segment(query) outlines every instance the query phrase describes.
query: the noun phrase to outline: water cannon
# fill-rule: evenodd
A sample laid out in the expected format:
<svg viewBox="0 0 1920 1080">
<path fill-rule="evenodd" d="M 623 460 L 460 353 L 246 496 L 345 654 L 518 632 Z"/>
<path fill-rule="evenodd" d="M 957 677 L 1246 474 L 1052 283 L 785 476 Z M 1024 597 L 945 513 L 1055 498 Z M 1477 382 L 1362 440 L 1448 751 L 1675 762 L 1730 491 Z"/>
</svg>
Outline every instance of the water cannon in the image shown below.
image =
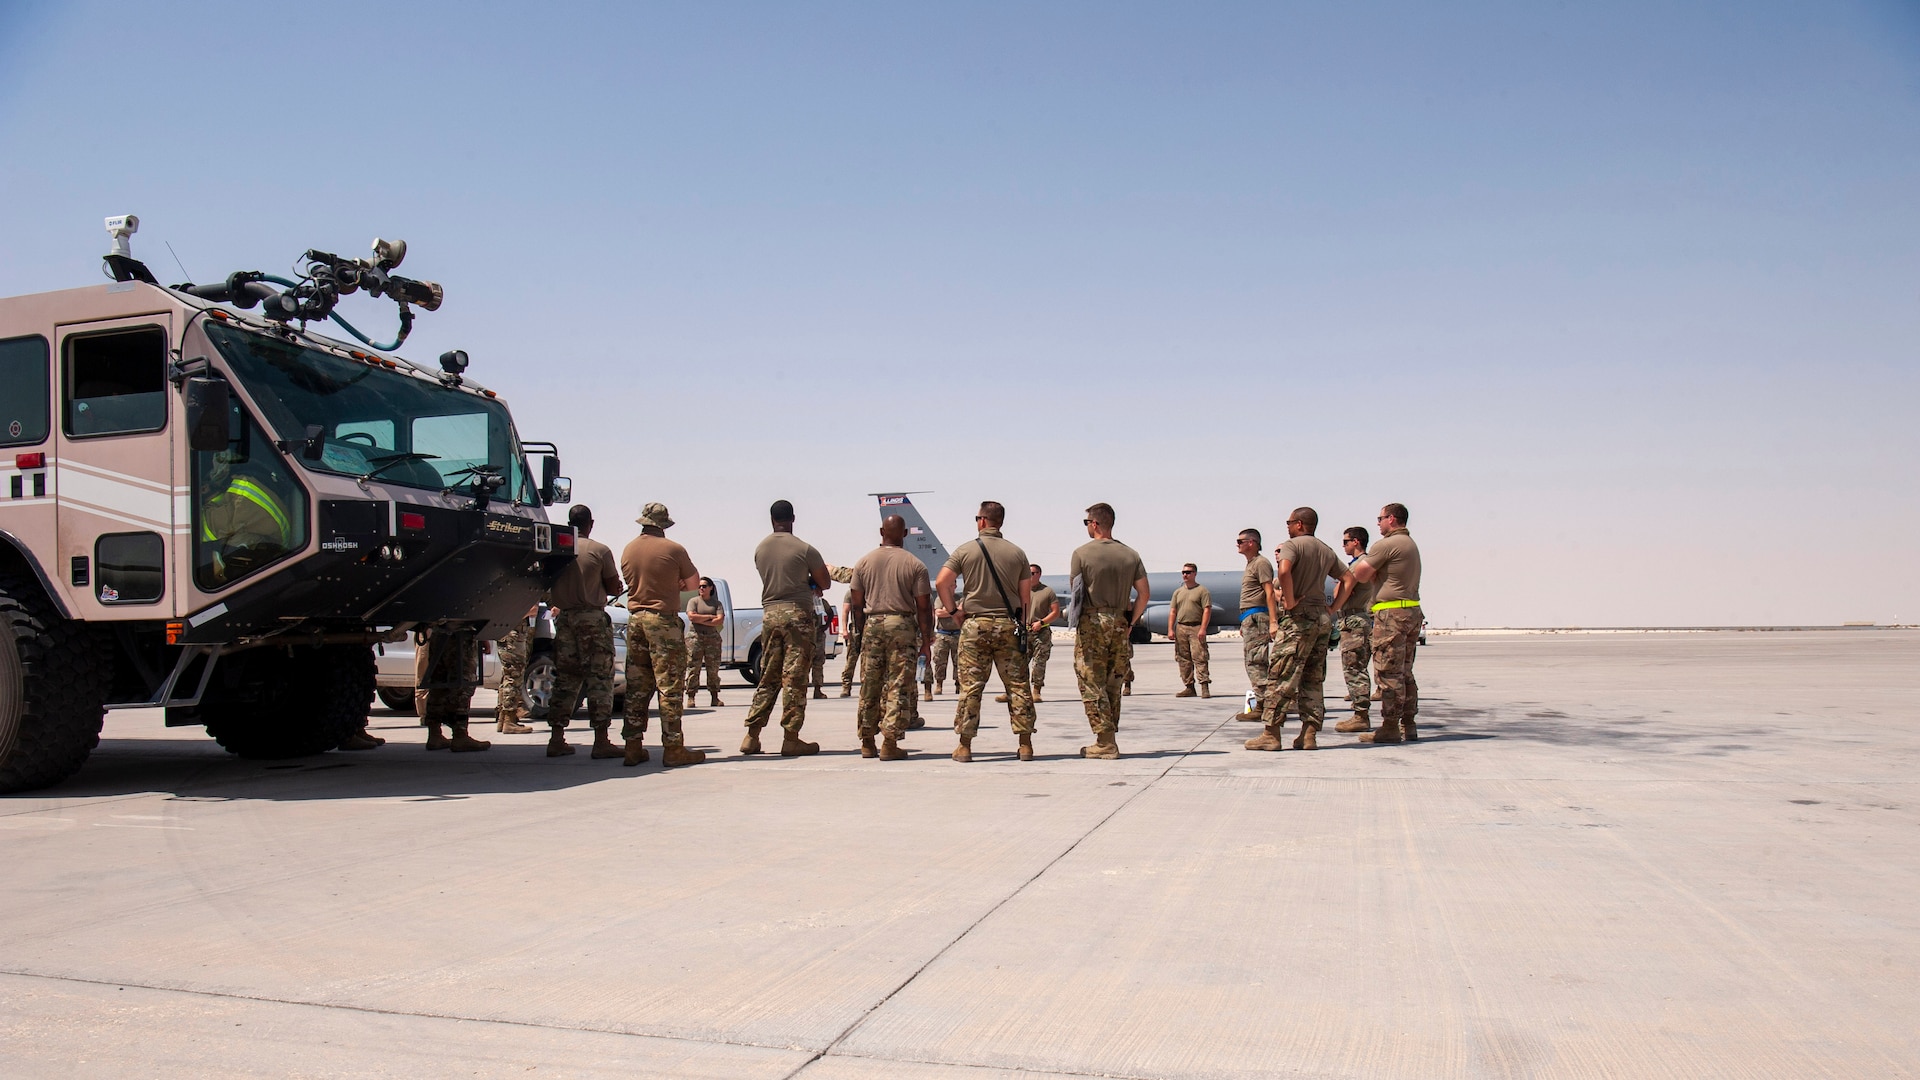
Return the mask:
<svg viewBox="0 0 1920 1080">
<path fill-rule="evenodd" d="M 140 281 L 150 284 L 158 283 L 145 265 L 132 257 L 129 238 L 138 230 L 139 220 L 133 213 L 105 217 L 105 227 L 111 239 L 111 250 L 103 259 L 105 272 L 117 282 Z"/>
<path fill-rule="evenodd" d="M 363 343 L 378 350 L 397 350 L 411 332 L 414 306 L 432 312 L 441 306 L 445 293 L 438 283 L 403 277 L 390 272 L 403 261 L 408 248 L 403 240 L 374 239 L 371 258 L 350 259 L 312 248 L 303 255 L 300 281 L 294 281 L 254 271 L 239 272 L 216 285 L 181 285 L 174 288 L 202 298 L 233 303 L 247 310 L 258 304 L 264 317 L 277 322 L 307 322 L 330 318 Z M 391 343 L 375 343 L 334 312 L 340 298 L 363 290 L 372 296 L 393 299 L 399 306 L 400 329 Z M 285 291 L 276 290 L 266 283 L 282 286 Z"/>
</svg>

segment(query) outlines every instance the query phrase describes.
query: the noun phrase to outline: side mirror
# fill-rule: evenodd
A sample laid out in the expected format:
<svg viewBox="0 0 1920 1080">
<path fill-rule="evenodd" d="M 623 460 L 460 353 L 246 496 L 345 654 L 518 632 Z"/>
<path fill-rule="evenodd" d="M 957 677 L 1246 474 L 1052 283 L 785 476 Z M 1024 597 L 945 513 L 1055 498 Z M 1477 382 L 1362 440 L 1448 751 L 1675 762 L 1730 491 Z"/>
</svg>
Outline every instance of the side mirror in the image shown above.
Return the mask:
<svg viewBox="0 0 1920 1080">
<path fill-rule="evenodd" d="M 564 499 L 555 499 L 554 486 L 559 477 L 560 462 L 556 455 L 546 455 L 541 458 L 541 474 L 540 495 L 543 505 L 550 505 L 556 501 L 567 501 Z"/>
<path fill-rule="evenodd" d="M 185 406 L 189 445 L 195 451 L 216 452 L 226 450 L 229 444 L 229 416 L 232 404 L 230 387 L 224 378 L 195 376 L 187 379 L 185 385 Z"/>
<path fill-rule="evenodd" d="M 549 482 L 547 492 L 543 494 L 543 501 L 550 505 L 554 503 L 569 503 L 571 499 L 571 481 L 569 477 L 556 477 Z"/>
</svg>

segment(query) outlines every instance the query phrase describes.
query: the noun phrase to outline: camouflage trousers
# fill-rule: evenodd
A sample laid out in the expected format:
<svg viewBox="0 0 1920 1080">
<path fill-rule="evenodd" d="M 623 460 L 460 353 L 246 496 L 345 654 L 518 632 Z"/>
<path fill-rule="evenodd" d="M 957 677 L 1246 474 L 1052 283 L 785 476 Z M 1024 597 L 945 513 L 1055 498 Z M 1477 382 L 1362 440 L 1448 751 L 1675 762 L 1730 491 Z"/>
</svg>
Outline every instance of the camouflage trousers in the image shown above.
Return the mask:
<svg viewBox="0 0 1920 1080">
<path fill-rule="evenodd" d="M 809 606 L 788 602 L 775 602 L 765 606 L 761 638 L 761 676 L 745 720 L 747 728 L 758 731 L 768 723 L 775 701 L 783 692 L 781 726 L 796 737 L 804 725 L 809 673 L 819 620 Z"/>
<path fill-rule="evenodd" d="M 1133 659 L 1134 651 L 1134 645 L 1131 639 L 1131 630 L 1129 629 L 1124 652 L 1124 665 L 1123 686 L 1130 688 L 1134 681 Z"/>
<path fill-rule="evenodd" d="M 525 676 L 533 631 L 523 622 L 498 643 L 501 666 L 501 674 L 497 696 L 496 719 L 499 724 L 519 723 L 527 714 L 527 703 L 525 695 Z"/>
<path fill-rule="evenodd" d="M 562 610 L 555 618 L 554 656 L 556 671 L 548 720 L 549 726 L 558 731 L 567 727 L 582 696 L 586 699 L 590 726 L 600 731 L 610 727 L 613 699 L 614 642 L 611 619 L 604 609 Z"/>
<path fill-rule="evenodd" d="M 1029 634 L 1029 689 L 1034 698 L 1038 699 L 1044 687 L 1046 670 L 1052 648 L 1052 627 L 1048 626 Z"/>
<path fill-rule="evenodd" d="M 1331 614 L 1323 607 L 1308 609 L 1301 607 L 1283 616 L 1278 636 L 1269 649 L 1272 665 L 1270 682 L 1262 702 L 1262 723 L 1269 725 L 1283 724 L 1288 711 L 1297 712 L 1303 723 L 1319 727 L 1324 723 L 1324 687 L 1332 628 Z"/>
<path fill-rule="evenodd" d="M 465 732 L 468 727 L 468 712 L 477 683 L 480 651 L 478 639 L 472 635 L 453 635 L 429 631 L 421 649 L 426 659 L 416 664 L 416 673 L 425 687 L 424 700 L 416 699 L 423 725 L 431 727 L 443 724 L 455 732 Z"/>
<path fill-rule="evenodd" d="M 863 635 L 861 629 L 849 627 L 845 644 L 846 648 L 840 680 L 843 692 L 850 692 L 855 676 L 856 666 L 865 667 L 865 660 L 863 649 Z M 909 684 L 913 680 L 909 674 Z"/>
<path fill-rule="evenodd" d="M 1122 689 L 1130 672 L 1130 619 L 1125 613 L 1101 611 L 1084 613 L 1077 627 L 1074 654 L 1080 696 L 1092 730 L 1096 736 L 1116 732 L 1119 725 Z"/>
<path fill-rule="evenodd" d="M 866 617 L 864 630 L 856 636 L 860 643 L 859 661 L 864 673 L 858 703 L 858 734 L 868 739 L 881 731 L 895 738 L 902 736 L 914 712 L 915 693 L 913 681 L 919 649 L 919 630 L 915 616 L 888 614 Z M 847 666 L 850 671 L 856 657 L 849 652 Z"/>
<path fill-rule="evenodd" d="M 718 629 L 697 628 L 688 643 L 689 660 L 686 676 L 686 695 L 691 700 L 698 688 L 702 669 L 704 666 L 709 693 L 717 696 L 721 681 L 720 660 L 722 649 L 722 635 Z"/>
<path fill-rule="evenodd" d="M 1363 613 L 1345 615 L 1340 622 L 1341 635 L 1339 645 L 1348 701 L 1357 714 L 1365 714 L 1370 710 L 1371 690 L 1369 667 L 1372 656 L 1371 635 L 1373 628 L 1373 616 Z"/>
<path fill-rule="evenodd" d="M 816 617 L 816 630 L 813 651 L 811 655 L 811 687 L 816 690 L 822 688 L 824 680 L 824 665 L 826 657 L 827 633 L 823 623 L 822 625 Z"/>
<path fill-rule="evenodd" d="M 1240 623 L 1243 657 L 1243 661 L 1250 687 L 1260 702 L 1265 700 L 1271 675 L 1270 662 L 1271 629 L 1269 615 L 1261 611 L 1246 616 Z"/>
<path fill-rule="evenodd" d="M 1007 689 L 1012 730 L 1017 734 L 1031 734 L 1035 731 L 1036 715 L 1027 680 L 1027 659 L 1016 648 L 1016 622 L 1005 614 L 970 617 L 965 620 L 959 639 L 955 676 L 959 697 L 956 708 L 955 731 L 969 741 L 978 731 L 983 696 L 990 673 L 996 669 Z"/>
<path fill-rule="evenodd" d="M 1382 741 L 1391 741 L 1391 734 L 1414 722 L 1418 709 L 1418 692 L 1413 670 L 1419 632 L 1424 617 L 1421 608 L 1385 608 L 1374 613 L 1371 646 L 1376 678 L 1381 691 L 1381 732 L 1390 736 Z"/>
<path fill-rule="evenodd" d="M 627 630 L 623 739 L 643 739 L 647 729 L 650 699 L 658 692 L 663 746 L 682 746 L 683 682 L 688 666 L 688 653 L 683 628 L 677 613 L 669 614 L 648 610 L 633 612 Z"/>
<path fill-rule="evenodd" d="M 961 635 L 957 633 L 945 633 L 936 631 L 930 651 L 927 680 L 929 685 L 936 683 L 944 685 L 947 680 L 949 661 L 951 661 L 954 675 L 954 681 L 957 687 L 959 670 L 958 649 Z"/>
<path fill-rule="evenodd" d="M 1175 656 L 1181 681 L 1186 686 L 1192 686 L 1196 681 L 1203 686 L 1210 685 L 1209 658 L 1209 648 L 1206 637 L 1199 625 L 1177 624 L 1175 628 Z"/>
</svg>

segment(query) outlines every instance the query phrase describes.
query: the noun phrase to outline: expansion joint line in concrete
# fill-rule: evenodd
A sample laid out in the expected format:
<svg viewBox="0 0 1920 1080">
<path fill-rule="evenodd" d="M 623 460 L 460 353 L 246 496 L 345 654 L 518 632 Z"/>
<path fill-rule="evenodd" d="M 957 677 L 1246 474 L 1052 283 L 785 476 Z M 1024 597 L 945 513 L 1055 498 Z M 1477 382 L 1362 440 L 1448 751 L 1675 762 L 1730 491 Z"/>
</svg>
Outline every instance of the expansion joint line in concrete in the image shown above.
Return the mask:
<svg viewBox="0 0 1920 1080">
<path fill-rule="evenodd" d="M 870 1007 L 864 1011 L 830 1042 L 781 1080 L 793 1080 L 816 1062 L 829 1055 L 883 1007 L 1002 908 L 1025 891 L 1136 800 L 1164 778 L 1233 720 L 1229 717 L 1205 733 L 1193 744 L 1086 830 L 1070 844 L 986 910 L 905 977 Z"/>
<path fill-rule="evenodd" d="M 714 1045 L 778 1051 L 794 1051 L 791 1045 L 676 1035 L 602 1027 L 546 1023 L 534 1021 L 415 1010 L 387 1008 L 336 1002 L 324 1002 L 227 991 L 209 990 L 125 980 L 112 980 L 46 973 L 20 969 L 0 968 L 0 975 L 70 984 L 134 989 L 260 1004 L 319 1009 L 362 1014 L 509 1026 L 554 1031 L 625 1036 L 699 1045 Z"/>
</svg>

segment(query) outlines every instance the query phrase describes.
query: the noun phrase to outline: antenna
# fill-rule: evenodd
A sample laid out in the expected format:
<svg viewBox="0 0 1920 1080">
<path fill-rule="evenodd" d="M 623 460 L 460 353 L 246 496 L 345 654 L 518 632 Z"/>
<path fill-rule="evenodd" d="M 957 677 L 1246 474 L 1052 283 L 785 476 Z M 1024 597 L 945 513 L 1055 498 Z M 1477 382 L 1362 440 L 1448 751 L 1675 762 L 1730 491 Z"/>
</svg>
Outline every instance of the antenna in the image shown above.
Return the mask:
<svg viewBox="0 0 1920 1080">
<path fill-rule="evenodd" d="M 192 276 L 186 269 L 169 241 L 163 241 L 171 256 L 175 258 L 176 264 L 181 271 L 183 280 L 192 281 Z"/>
</svg>

